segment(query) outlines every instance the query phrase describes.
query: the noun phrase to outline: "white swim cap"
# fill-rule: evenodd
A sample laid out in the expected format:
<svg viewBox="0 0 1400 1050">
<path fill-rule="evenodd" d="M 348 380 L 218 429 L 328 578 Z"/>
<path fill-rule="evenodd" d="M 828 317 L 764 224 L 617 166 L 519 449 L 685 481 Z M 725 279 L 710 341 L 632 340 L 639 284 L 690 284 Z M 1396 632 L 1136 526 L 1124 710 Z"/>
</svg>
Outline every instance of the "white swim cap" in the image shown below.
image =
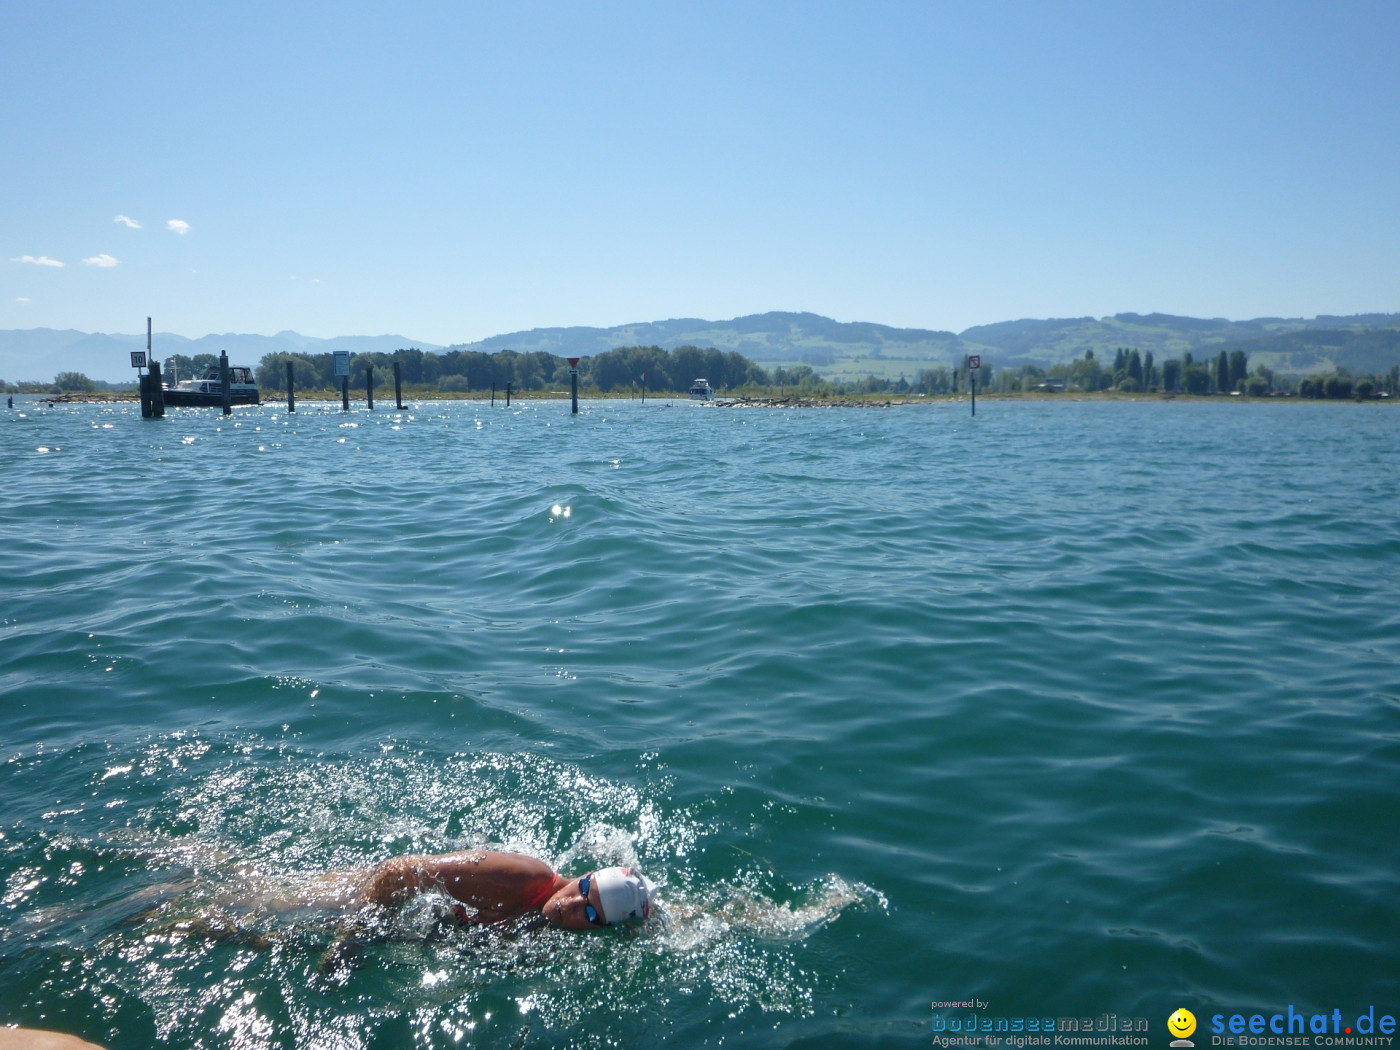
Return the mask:
<svg viewBox="0 0 1400 1050">
<path fill-rule="evenodd" d="M 628 867 L 611 867 L 597 870 L 594 874 L 594 883 L 597 887 L 604 921 L 608 924 L 637 920 L 644 920 L 649 917 L 654 886 L 637 869 Z"/>
</svg>

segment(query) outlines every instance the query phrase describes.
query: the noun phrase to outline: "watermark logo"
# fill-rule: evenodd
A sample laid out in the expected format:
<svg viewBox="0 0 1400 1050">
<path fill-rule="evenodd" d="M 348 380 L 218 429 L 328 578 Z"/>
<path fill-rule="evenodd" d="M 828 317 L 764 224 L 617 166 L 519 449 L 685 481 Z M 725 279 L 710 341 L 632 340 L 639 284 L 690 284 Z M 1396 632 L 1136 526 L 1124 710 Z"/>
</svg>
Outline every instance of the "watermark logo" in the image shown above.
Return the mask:
<svg viewBox="0 0 1400 1050">
<path fill-rule="evenodd" d="M 1175 1037 L 1169 1045 L 1178 1049 L 1196 1046 L 1189 1038 L 1195 1031 L 1197 1022 L 1193 1014 L 1184 1008 L 1178 1008 L 1168 1017 L 1167 1024 L 1170 1034 Z"/>
<path fill-rule="evenodd" d="M 1335 1007 L 1328 1013 L 1303 1014 L 1292 1004 L 1287 1004 L 1286 1011 L 1270 1012 L 1215 1013 L 1210 1019 L 1210 1046 L 1216 1047 L 1394 1047 L 1398 1019 L 1391 1013 L 1379 1013 L 1373 1004 L 1350 1021 L 1351 1015 L 1344 1017 L 1340 1008 Z"/>
<path fill-rule="evenodd" d="M 1130 1017 L 1107 1012 L 1096 1015 L 1009 1015 L 991 1011 L 986 1001 L 973 999 L 964 1001 L 942 1000 L 933 1002 L 932 1029 L 934 1045 L 944 1050 L 965 1047 L 977 1047 L 986 1050 L 1034 1050 L 1038 1048 L 1061 1048 L 1065 1050 L 1082 1050 L 1086 1048 L 1146 1048 L 1149 1044 L 1149 1022 L 1147 1017 Z"/>
</svg>

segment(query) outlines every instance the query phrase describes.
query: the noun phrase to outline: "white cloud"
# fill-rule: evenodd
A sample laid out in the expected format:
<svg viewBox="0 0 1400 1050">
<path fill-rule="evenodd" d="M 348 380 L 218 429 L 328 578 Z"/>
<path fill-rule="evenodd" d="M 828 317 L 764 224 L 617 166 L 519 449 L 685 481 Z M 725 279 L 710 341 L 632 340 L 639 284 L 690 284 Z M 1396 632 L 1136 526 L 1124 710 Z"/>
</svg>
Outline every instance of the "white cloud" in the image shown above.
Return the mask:
<svg viewBox="0 0 1400 1050">
<path fill-rule="evenodd" d="M 20 296 L 22 297 L 16 297 L 15 302 L 22 304 L 28 304 L 32 301 L 27 297 Z"/>
<path fill-rule="evenodd" d="M 190 228 L 189 224 L 182 220 L 176 219 L 172 219 L 167 221 L 166 225 L 168 229 L 182 236 L 186 234 Z"/>
<path fill-rule="evenodd" d="M 123 223 L 128 227 L 134 229 L 139 229 L 143 227 L 141 223 L 125 215 L 119 214 L 114 219 L 115 222 Z"/>
<path fill-rule="evenodd" d="M 17 258 L 12 258 L 12 261 L 17 262 L 49 267 L 54 267 L 61 268 L 66 265 L 62 262 L 46 256 L 37 256 L 25 255 Z"/>
<path fill-rule="evenodd" d="M 119 260 L 106 253 L 102 253 L 92 257 L 84 258 L 82 261 L 84 265 L 95 266 L 103 268 L 110 268 L 119 265 Z"/>
</svg>

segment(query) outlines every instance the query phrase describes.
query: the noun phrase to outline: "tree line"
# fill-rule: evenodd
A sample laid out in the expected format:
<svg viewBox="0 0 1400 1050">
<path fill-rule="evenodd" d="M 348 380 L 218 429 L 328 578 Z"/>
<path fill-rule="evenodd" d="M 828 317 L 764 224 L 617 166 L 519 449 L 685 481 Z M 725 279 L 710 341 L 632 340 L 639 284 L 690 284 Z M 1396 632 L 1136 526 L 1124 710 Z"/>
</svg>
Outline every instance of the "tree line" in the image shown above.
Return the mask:
<svg viewBox="0 0 1400 1050">
<path fill-rule="evenodd" d="M 1032 391 L 1103 391 L 1181 393 L 1203 395 L 1236 393 L 1257 397 L 1287 394 L 1308 398 L 1350 399 L 1400 395 L 1400 366 L 1392 366 L 1388 372 L 1357 376 L 1340 367 L 1330 374 L 1296 377 L 1284 375 L 1259 364 L 1251 372 L 1246 351 L 1236 349 L 1197 361 L 1191 353 L 1157 364 L 1151 351 L 1142 354 L 1138 349 L 1117 348 L 1112 365 L 1097 360 L 1092 349 L 1076 360 L 1043 368 L 1033 365 L 1001 369 L 994 384 L 986 380 L 984 388 L 998 392 Z M 949 385 L 948 377 L 938 372 L 928 371 L 920 374 L 920 384 L 932 394 Z M 956 376 L 951 383 L 956 390 Z"/>
<path fill-rule="evenodd" d="M 402 382 L 409 387 L 431 387 L 441 392 L 504 390 L 508 383 L 517 391 L 561 390 L 570 388 L 569 364 L 566 358 L 545 352 L 447 350 L 441 353 L 410 348 L 388 353 L 357 354 L 350 357 L 350 386 L 363 388 L 369 367 L 377 371 L 376 383 L 389 382 L 395 362 L 399 365 Z M 642 386 L 658 394 L 687 392 L 696 378 L 706 378 L 716 390 L 733 390 L 769 382 L 768 373 L 738 353 L 686 346 L 667 351 L 655 346 L 620 347 L 579 361 L 580 387 L 601 393 L 615 393 Z M 294 385 L 300 389 L 337 389 L 333 353 L 303 354 L 281 352 L 264 355 L 254 372 L 260 389 L 277 393 L 285 390 L 287 363 L 292 363 Z"/>
<path fill-rule="evenodd" d="M 1306 398 L 1349 399 L 1400 395 L 1400 365 L 1384 373 L 1354 375 L 1340 367 L 1328 374 L 1290 377 L 1258 364 L 1251 372 L 1246 352 L 1238 349 L 1196 361 L 1191 353 L 1158 363 L 1151 351 L 1119 347 L 1111 362 L 1099 360 L 1091 349 L 1073 361 L 1045 367 L 1034 365 L 994 368 L 986 361 L 976 375 L 978 390 L 989 394 L 1034 391 L 1103 391 L 1208 394 L 1238 393 L 1254 396 L 1290 394 Z M 912 381 L 871 376 L 842 383 L 824 379 L 807 363 L 766 370 L 737 352 L 686 346 L 667 351 L 657 346 L 626 346 L 579 359 L 580 389 L 594 394 L 616 394 L 643 389 L 656 394 L 683 393 L 702 376 L 720 393 L 758 395 L 793 393 L 805 396 L 876 395 L 954 395 L 968 392 L 971 374 L 964 366 L 936 366 L 919 371 Z M 363 390 L 368 369 L 375 368 L 377 388 L 391 383 L 394 363 L 399 365 L 402 382 L 416 393 L 504 390 L 508 383 L 518 392 L 570 389 L 568 359 L 545 352 L 447 350 L 441 353 L 406 347 L 390 353 L 356 354 L 350 358 L 350 386 Z M 298 391 L 338 391 L 333 355 L 278 352 L 265 355 L 254 370 L 259 387 L 267 393 L 284 392 L 289 361 Z M 78 372 L 62 372 L 52 384 L 0 384 L 0 392 L 95 391 L 122 389 L 122 385 L 95 381 Z M 167 378 L 189 378 L 218 363 L 216 354 L 171 355 L 162 362 Z"/>
</svg>

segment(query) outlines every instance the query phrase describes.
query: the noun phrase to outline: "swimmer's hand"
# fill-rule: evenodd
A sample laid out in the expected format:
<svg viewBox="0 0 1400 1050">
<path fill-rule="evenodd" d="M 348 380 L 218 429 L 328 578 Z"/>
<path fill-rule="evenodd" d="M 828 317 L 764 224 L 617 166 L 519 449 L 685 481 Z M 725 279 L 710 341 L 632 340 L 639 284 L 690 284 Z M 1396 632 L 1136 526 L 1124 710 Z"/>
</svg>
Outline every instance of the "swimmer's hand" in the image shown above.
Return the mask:
<svg viewBox="0 0 1400 1050">
<path fill-rule="evenodd" d="M 364 941 L 354 937 L 338 937 L 320 958 L 317 968 L 318 974 L 338 984 L 344 983 L 348 979 L 356 957 L 363 949 Z"/>
</svg>

